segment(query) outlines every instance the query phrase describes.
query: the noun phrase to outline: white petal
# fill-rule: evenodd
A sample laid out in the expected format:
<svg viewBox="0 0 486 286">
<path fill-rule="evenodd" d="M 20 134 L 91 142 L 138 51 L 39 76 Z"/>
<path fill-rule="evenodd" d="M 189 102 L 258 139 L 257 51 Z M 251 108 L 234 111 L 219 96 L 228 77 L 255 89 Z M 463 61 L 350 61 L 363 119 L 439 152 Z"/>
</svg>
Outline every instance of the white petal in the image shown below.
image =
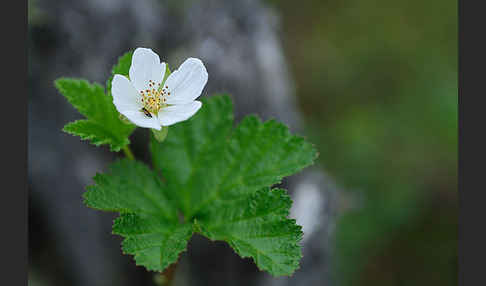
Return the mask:
<svg viewBox="0 0 486 286">
<path fill-rule="evenodd" d="M 121 113 L 128 118 L 131 122 L 140 127 L 149 128 L 151 128 L 159 130 L 161 129 L 160 123 L 158 122 L 157 117 L 153 114 L 151 118 L 147 116 L 141 111 L 138 110 L 134 111 L 126 111 Z"/>
<path fill-rule="evenodd" d="M 157 85 L 162 82 L 164 77 L 166 68 L 166 64 L 160 62 L 159 56 L 150 49 L 144 48 L 137 48 L 133 54 L 132 58 L 132 62 L 131 66 L 129 70 L 129 74 L 130 80 L 138 91 L 144 90 L 149 88 L 149 80 L 155 81 L 155 88 L 157 88 Z"/>
<path fill-rule="evenodd" d="M 201 107 L 202 103 L 198 101 L 194 101 L 188 104 L 177 105 L 165 107 L 160 110 L 158 116 L 159 121 L 162 126 L 168 126 L 188 119 L 196 113 Z"/>
<path fill-rule="evenodd" d="M 117 74 L 116 73 L 112 81 L 112 90 L 113 102 L 117 110 L 121 113 L 125 111 L 131 111 L 140 110 L 142 106 L 141 101 L 140 102 L 141 97 L 133 86 L 131 82 L 124 76 Z"/>
<path fill-rule="evenodd" d="M 208 80 L 208 74 L 206 69 L 201 60 L 194 58 L 189 58 L 175 71 L 169 75 L 164 85 L 168 87 L 170 94 L 167 98 L 167 104 L 187 104 L 195 100 L 201 93 Z"/>
</svg>

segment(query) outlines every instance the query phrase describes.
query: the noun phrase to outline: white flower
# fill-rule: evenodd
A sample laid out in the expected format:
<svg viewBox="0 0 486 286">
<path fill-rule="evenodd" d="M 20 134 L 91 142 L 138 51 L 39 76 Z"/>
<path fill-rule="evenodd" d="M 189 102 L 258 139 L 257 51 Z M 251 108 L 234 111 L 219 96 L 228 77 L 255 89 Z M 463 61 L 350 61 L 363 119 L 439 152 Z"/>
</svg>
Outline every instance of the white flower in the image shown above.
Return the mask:
<svg viewBox="0 0 486 286">
<path fill-rule="evenodd" d="M 176 70 L 171 73 L 163 84 L 166 68 L 166 64 L 160 62 L 159 56 L 150 49 L 142 48 L 137 48 L 132 57 L 132 63 L 129 72 L 129 78 L 119 74 L 115 74 L 112 83 L 113 102 L 117 110 L 137 126 L 161 130 L 161 126 L 168 126 L 186 120 L 195 114 L 203 104 L 199 101 L 194 101 L 200 95 L 208 79 L 208 74 L 201 60 L 194 58 L 189 58 Z"/>
</svg>

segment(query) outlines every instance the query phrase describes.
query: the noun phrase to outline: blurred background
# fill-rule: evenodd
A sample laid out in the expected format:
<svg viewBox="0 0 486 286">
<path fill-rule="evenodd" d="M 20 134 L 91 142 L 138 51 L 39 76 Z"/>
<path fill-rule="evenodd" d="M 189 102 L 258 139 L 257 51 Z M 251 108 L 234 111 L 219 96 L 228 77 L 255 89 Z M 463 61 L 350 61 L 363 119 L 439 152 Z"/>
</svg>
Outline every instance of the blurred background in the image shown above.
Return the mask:
<svg viewBox="0 0 486 286">
<path fill-rule="evenodd" d="M 294 201 L 291 214 L 304 228 L 302 267 L 291 277 L 274 278 L 258 271 L 250 259 L 241 259 L 224 243 L 212 243 L 200 236 L 192 238 L 187 252 L 181 255 L 174 285 L 456 285 L 457 267 L 457 2 L 452 0 L 406 1 L 367 0 L 320 1 L 258 0 L 232 1 L 91 0 L 81 1 L 29 0 L 28 14 L 29 96 L 28 144 L 29 148 L 29 285 L 157 285 L 157 276 L 135 265 L 132 258 L 121 254 L 119 237 L 111 235 L 112 215 L 83 207 L 81 195 L 95 173 L 104 171 L 111 161 L 120 156 L 61 132 L 63 124 L 81 117 L 54 88 L 53 81 L 60 76 L 81 77 L 104 84 L 111 68 L 122 53 L 140 46 L 153 48 L 174 70 L 186 57 L 200 57 L 211 75 L 203 96 L 224 91 L 234 96 L 237 120 L 250 113 L 282 121 L 314 143 L 320 153 L 318 164 L 283 181 Z M 135 155 L 148 162 L 146 130 L 138 129 L 131 138 Z"/>
</svg>

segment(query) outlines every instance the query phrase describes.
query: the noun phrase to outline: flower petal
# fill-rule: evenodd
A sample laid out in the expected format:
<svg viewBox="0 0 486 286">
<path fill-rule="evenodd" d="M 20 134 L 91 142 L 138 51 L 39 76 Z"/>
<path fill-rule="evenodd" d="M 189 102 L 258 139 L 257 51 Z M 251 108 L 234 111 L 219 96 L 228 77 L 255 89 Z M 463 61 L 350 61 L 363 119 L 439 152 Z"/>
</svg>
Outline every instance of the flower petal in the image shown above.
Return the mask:
<svg viewBox="0 0 486 286">
<path fill-rule="evenodd" d="M 162 108 L 159 112 L 158 117 L 160 125 L 164 126 L 168 126 L 188 119 L 192 116 L 201 108 L 202 104 L 200 101 L 194 101 L 188 104 L 170 106 Z"/>
<path fill-rule="evenodd" d="M 201 60 L 194 58 L 189 58 L 175 71 L 169 75 L 164 85 L 168 87 L 170 94 L 167 98 L 167 104 L 187 104 L 199 97 L 208 79 L 208 74 L 206 69 Z"/>
<path fill-rule="evenodd" d="M 137 91 L 133 86 L 131 82 L 124 76 L 117 74 L 116 73 L 112 81 L 112 88 L 111 92 L 113 97 L 113 102 L 117 110 L 121 113 L 125 111 L 134 111 L 142 109 L 141 98 Z"/>
<path fill-rule="evenodd" d="M 160 123 L 158 122 L 157 118 L 153 113 L 151 118 L 147 116 L 141 111 L 138 110 L 134 111 L 129 111 L 121 112 L 122 114 L 128 118 L 131 122 L 140 127 L 149 128 L 151 128 L 159 130 L 161 129 Z"/>
<path fill-rule="evenodd" d="M 161 83 L 164 77 L 166 69 L 166 64 L 160 62 L 159 56 L 150 49 L 144 48 L 137 48 L 133 54 L 132 58 L 132 62 L 131 66 L 129 70 L 129 74 L 130 80 L 138 91 L 144 90 L 149 88 L 149 80 L 151 80 L 155 83 L 155 87 L 157 90 L 157 85 Z"/>
</svg>

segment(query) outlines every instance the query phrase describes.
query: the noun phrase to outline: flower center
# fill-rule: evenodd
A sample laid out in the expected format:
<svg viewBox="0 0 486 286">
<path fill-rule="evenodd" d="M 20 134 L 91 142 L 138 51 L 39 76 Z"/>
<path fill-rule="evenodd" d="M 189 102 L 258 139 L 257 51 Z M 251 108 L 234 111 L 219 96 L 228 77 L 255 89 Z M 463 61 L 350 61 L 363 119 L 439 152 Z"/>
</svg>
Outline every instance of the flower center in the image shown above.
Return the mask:
<svg viewBox="0 0 486 286">
<path fill-rule="evenodd" d="M 160 109 L 168 105 L 166 103 L 166 96 L 170 96 L 170 92 L 168 92 L 168 86 L 161 88 L 160 82 L 156 88 L 155 82 L 149 79 L 149 88 L 145 90 L 140 91 L 141 97 L 142 97 L 141 101 L 143 105 L 143 109 L 153 114 L 157 114 Z"/>
</svg>

